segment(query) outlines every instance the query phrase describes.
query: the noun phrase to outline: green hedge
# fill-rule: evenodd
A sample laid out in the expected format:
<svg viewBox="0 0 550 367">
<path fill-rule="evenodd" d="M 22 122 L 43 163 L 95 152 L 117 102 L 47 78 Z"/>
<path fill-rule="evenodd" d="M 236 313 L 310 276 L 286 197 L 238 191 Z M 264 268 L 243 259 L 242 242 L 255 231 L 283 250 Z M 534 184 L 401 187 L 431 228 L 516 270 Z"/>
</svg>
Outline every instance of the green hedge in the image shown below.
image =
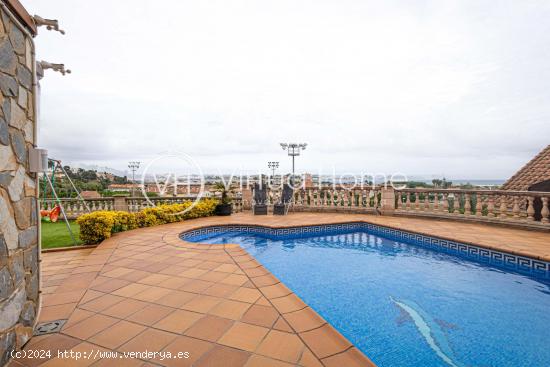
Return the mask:
<svg viewBox="0 0 550 367">
<path fill-rule="evenodd" d="M 91 244 L 98 243 L 110 237 L 114 233 L 120 232 L 137 228 L 148 227 L 162 224 L 178 222 L 188 219 L 210 216 L 214 214 L 218 201 L 213 199 L 205 199 L 196 204 L 194 207 L 186 211 L 192 204 L 192 202 L 187 202 L 180 204 L 162 205 L 152 208 L 148 208 L 136 213 L 131 213 L 123 211 L 98 211 L 80 216 L 77 221 L 80 227 L 80 238 L 86 244 Z"/>
</svg>

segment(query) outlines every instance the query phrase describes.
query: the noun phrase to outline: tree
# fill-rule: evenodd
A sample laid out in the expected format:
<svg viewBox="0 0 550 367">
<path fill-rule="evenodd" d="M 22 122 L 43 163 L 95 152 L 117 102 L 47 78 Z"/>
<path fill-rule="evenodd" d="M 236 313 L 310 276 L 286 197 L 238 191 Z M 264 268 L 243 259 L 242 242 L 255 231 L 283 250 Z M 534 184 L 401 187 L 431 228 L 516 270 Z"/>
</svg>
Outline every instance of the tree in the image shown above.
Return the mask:
<svg viewBox="0 0 550 367">
<path fill-rule="evenodd" d="M 128 181 L 127 176 L 122 177 L 116 176 L 114 176 L 114 183 L 119 184 L 124 184 L 128 183 Z"/>
</svg>

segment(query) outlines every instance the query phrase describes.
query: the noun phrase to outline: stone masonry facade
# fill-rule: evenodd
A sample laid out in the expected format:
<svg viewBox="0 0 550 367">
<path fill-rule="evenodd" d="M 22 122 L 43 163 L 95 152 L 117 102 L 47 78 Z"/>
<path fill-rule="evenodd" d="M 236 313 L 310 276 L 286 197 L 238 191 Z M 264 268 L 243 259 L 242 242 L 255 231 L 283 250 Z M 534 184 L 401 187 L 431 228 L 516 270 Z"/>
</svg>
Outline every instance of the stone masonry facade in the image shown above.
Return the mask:
<svg viewBox="0 0 550 367">
<path fill-rule="evenodd" d="M 37 201 L 37 174 L 29 172 L 29 150 L 36 144 L 35 77 L 35 64 L 34 45 L 30 34 L 6 6 L 10 1 L 0 0 L 0 80 L 0 269 L 0 366 L 4 365 L 10 357 L 10 351 L 21 348 L 32 335 L 39 305 L 39 227 Z"/>
</svg>

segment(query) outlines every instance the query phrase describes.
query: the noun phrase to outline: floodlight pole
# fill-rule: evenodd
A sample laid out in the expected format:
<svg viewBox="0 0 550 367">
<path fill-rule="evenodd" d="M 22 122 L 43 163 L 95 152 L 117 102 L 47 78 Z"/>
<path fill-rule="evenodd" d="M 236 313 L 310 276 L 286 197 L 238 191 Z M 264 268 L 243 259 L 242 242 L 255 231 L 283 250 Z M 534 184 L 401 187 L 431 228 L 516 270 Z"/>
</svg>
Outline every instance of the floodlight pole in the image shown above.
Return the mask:
<svg viewBox="0 0 550 367">
<path fill-rule="evenodd" d="M 137 171 L 139 169 L 140 163 L 139 161 L 132 161 L 128 163 L 128 168 L 132 170 L 132 196 L 133 198 L 135 194 L 134 190 L 135 180 L 135 171 Z"/>
<path fill-rule="evenodd" d="M 275 175 L 275 171 L 279 166 L 279 162 L 277 161 L 272 161 L 268 162 L 268 169 L 269 167 L 272 171 L 272 177 L 276 176 Z"/>
<path fill-rule="evenodd" d="M 289 156 L 293 157 L 292 158 L 292 174 L 294 177 L 295 173 L 295 157 L 300 155 L 301 151 L 306 149 L 307 145 L 307 143 L 280 143 L 281 146 L 283 150 L 287 150 Z"/>
<path fill-rule="evenodd" d="M 279 162 L 277 161 L 269 161 L 268 164 L 268 168 L 272 170 L 271 183 L 274 184 L 275 182 L 275 171 L 279 166 Z"/>
</svg>

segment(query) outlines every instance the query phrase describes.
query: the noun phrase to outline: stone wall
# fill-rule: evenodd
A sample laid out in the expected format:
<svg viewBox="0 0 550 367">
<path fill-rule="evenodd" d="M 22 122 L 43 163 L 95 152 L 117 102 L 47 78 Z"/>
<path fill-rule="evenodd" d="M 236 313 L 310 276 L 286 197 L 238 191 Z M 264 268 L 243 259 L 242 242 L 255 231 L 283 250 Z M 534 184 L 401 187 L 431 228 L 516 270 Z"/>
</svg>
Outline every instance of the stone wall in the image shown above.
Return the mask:
<svg viewBox="0 0 550 367">
<path fill-rule="evenodd" d="M 29 149 L 35 144 L 35 127 L 36 123 L 34 85 L 34 47 L 31 38 L 16 20 L 12 13 L 3 7 L 0 7 L 0 183 L 0 367 L 8 360 L 10 351 L 25 344 L 32 334 L 39 303 L 38 253 L 39 249 L 37 207 L 36 174 L 28 172 Z"/>
</svg>

